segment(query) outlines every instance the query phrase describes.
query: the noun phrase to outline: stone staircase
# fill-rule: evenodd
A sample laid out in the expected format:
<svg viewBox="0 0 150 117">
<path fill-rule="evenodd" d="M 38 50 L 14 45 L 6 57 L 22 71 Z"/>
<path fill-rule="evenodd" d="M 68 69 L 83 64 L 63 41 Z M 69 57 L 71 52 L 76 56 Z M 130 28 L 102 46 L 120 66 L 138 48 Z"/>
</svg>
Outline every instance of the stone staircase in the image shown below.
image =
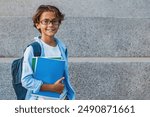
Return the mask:
<svg viewBox="0 0 150 117">
<path fill-rule="evenodd" d="M 76 99 L 83 100 L 127 100 L 132 99 L 141 100 L 146 100 L 150 99 L 150 27 L 150 1 L 146 0 L 81 0 L 12 0 L 1 0 L 0 3 L 0 100 L 12 100 L 16 99 L 13 88 L 12 89 L 10 69 L 11 63 L 14 59 L 22 56 L 24 48 L 33 41 L 34 36 L 40 35 L 33 27 L 31 17 L 39 5 L 44 4 L 51 4 L 57 6 L 66 16 L 64 21 L 60 28 L 60 29 L 56 36 L 64 42 L 68 48 L 69 54 L 69 69 L 71 82 L 76 92 Z"/>
</svg>

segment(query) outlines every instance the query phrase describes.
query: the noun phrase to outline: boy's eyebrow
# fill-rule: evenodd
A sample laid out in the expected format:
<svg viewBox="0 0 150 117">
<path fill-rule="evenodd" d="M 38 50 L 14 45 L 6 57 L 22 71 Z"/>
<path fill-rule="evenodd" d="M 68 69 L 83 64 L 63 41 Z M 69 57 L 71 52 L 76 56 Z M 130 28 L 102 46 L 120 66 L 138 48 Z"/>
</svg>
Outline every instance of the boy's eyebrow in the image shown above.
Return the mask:
<svg viewBox="0 0 150 117">
<path fill-rule="evenodd" d="M 58 20 L 58 18 L 56 18 L 50 19 L 46 18 L 41 20 Z"/>
</svg>

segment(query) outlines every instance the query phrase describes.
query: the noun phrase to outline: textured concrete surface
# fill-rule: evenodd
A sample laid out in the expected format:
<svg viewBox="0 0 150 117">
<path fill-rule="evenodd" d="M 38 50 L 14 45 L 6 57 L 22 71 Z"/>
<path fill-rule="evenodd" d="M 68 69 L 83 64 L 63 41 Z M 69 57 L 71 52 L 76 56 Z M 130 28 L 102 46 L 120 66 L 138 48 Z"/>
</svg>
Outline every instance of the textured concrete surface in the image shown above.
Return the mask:
<svg viewBox="0 0 150 117">
<path fill-rule="evenodd" d="M 57 37 L 62 39 L 68 48 L 70 57 L 69 66 L 71 82 L 76 92 L 76 99 L 108 99 L 112 100 L 113 99 L 117 100 L 122 99 L 141 99 L 145 100 L 150 99 L 150 34 L 150 1 L 146 0 L 35 0 L 1 0 L 0 3 L 0 82 L 0 99 L 16 99 L 11 83 L 11 79 L 10 68 L 12 60 L 18 57 L 22 56 L 24 48 L 32 41 L 34 36 L 38 35 L 38 32 L 33 27 L 31 17 L 40 4 L 50 4 L 55 5 L 66 15 L 65 20 L 59 30 Z"/>
<path fill-rule="evenodd" d="M 95 56 L 104 57 L 121 57 L 119 56 L 129 57 L 133 56 L 134 57 L 149 56 L 150 54 L 150 39 L 149 41 L 150 35 L 150 21 L 149 19 L 123 18 L 125 19 L 119 18 L 102 18 L 97 17 L 93 18 L 67 18 L 63 23 L 57 35 L 58 38 L 62 38 L 62 39 L 68 48 L 69 52 L 69 56 L 73 56 L 78 57 L 82 56 L 89 57 Z M 1 22 L 0 23 L 0 56 L 11 57 L 20 56 L 23 54 L 23 50 L 32 40 L 33 42 L 33 37 L 39 35 L 37 31 L 33 28 L 31 18 L 13 17 L 0 17 Z"/>
<path fill-rule="evenodd" d="M 10 69 L 10 64 L 6 63 L 0 63 L 0 99 L 4 99 L 2 100 L 7 99 L 15 99 L 15 96 L 14 91 L 12 85 L 12 80 L 11 76 L 10 72 L 11 74 Z"/>
<path fill-rule="evenodd" d="M 94 63 L 86 62 L 86 65 L 83 61 L 83 63 L 72 63 L 70 67 L 71 71 L 71 78 L 73 78 L 73 83 L 77 93 L 77 99 L 93 99 L 104 100 L 102 99 L 109 100 L 115 100 L 119 99 L 123 100 L 132 99 L 130 100 L 137 99 L 135 100 L 144 99 L 150 99 L 149 91 L 150 85 L 150 71 L 149 73 L 150 68 L 150 64 L 148 63 L 139 63 L 141 62 L 135 63 L 128 62 L 122 63 L 112 63 L 107 62 L 99 63 L 101 62 Z"/>
<path fill-rule="evenodd" d="M 150 85 L 150 63 L 148 62 L 95 62 L 90 62 L 84 61 L 86 62 L 80 62 L 80 59 L 79 62 L 74 62 L 70 61 L 69 63 L 70 79 L 71 83 L 74 88 L 76 92 L 76 99 L 91 100 L 95 100 L 93 99 L 99 100 L 104 99 L 108 100 L 127 99 L 137 99 L 135 100 L 144 99 L 150 99 L 150 94 L 149 96 L 150 90 L 149 91 Z M 10 61 L 6 63 L 0 63 L 0 82 L 0 99 L 16 99 L 12 86 L 11 82 L 10 65 L 11 61 Z"/>
<path fill-rule="evenodd" d="M 124 17 L 133 18 L 149 18 L 150 16 L 150 11 L 149 9 L 150 5 L 150 1 L 146 0 L 35 0 L 1 0 L 0 3 L 0 15 L 5 16 L 30 16 L 32 15 L 34 10 L 41 4 L 50 4 L 55 5 L 61 9 L 66 15 L 68 17 L 121 17 L 126 18 Z"/>
</svg>

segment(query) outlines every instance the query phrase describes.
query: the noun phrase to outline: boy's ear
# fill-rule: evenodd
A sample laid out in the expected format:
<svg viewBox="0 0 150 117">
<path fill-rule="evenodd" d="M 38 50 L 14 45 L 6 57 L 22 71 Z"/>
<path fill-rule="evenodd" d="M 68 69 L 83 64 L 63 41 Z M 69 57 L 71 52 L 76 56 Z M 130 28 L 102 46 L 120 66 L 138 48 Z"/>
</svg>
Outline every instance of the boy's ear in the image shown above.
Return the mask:
<svg viewBox="0 0 150 117">
<path fill-rule="evenodd" d="M 37 29 L 40 29 L 40 26 L 37 22 L 35 25 Z"/>
</svg>

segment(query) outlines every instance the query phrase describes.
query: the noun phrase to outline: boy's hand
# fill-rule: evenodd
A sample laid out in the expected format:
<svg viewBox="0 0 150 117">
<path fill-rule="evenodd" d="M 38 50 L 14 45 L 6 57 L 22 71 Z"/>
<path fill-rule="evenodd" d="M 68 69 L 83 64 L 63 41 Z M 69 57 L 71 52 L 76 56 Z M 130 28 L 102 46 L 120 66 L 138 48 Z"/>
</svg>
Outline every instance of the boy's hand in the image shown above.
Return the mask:
<svg viewBox="0 0 150 117">
<path fill-rule="evenodd" d="M 61 78 L 54 83 L 53 86 L 53 91 L 58 93 L 62 93 L 64 89 L 64 84 L 62 82 L 64 79 L 64 77 Z"/>
</svg>

